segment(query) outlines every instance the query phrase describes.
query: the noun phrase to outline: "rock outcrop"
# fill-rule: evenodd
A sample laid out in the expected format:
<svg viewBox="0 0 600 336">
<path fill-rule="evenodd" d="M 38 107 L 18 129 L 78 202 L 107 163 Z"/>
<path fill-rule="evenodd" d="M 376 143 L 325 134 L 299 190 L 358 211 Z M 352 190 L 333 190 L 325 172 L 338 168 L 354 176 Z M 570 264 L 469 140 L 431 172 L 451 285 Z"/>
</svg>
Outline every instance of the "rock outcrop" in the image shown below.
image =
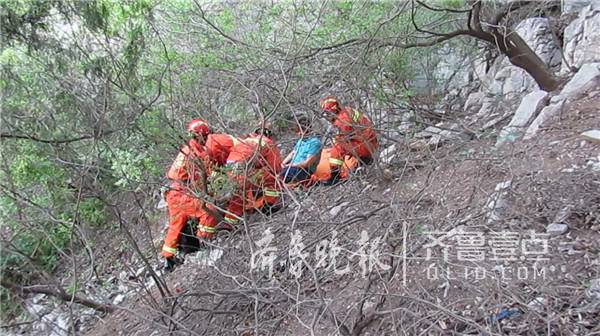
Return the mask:
<svg viewBox="0 0 600 336">
<path fill-rule="evenodd" d="M 521 102 L 518 108 L 509 124 L 503 128 L 497 140 L 496 147 L 498 147 L 508 141 L 512 141 L 524 133 L 525 129 L 547 103 L 548 99 L 548 93 L 541 90 L 537 90 L 525 96 Z"/>
<path fill-rule="evenodd" d="M 575 100 L 590 89 L 597 87 L 600 82 L 600 63 L 588 63 L 583 65 L 577 73 L 565 86 L 561 91 L 559 95 L 552 98 L 549 105 L 543 109 L 535 120 L 531 124 L 528 128 L 523 139 L 532 139 L 538 131 L 541 125 L 555 115 L 561 110 L 565 103 Z"/>
<path fill-rule="evenodd" d="M 580 11 L 579 16 L 566 27 L 564 33 L 564 59 L 561 71 L 564 74 L 579 68 L 585 63 L 600 62 L 600 2 L 592 1 Z M 577 8 L 577 6 L 568 9 Z M 567 1 L 570 3 L 574 1 Z M 575 1 L 581 4 L 581 2 Z"/>
</svg>

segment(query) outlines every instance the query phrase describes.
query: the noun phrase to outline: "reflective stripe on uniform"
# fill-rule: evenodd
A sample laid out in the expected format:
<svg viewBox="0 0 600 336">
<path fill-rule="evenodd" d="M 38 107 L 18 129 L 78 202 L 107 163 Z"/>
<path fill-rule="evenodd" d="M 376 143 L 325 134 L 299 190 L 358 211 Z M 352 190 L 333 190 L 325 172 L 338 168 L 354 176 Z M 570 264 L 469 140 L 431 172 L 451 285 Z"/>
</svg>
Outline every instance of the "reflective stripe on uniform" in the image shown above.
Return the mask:
<svg viewBox="0 0 600 336">
<path fill-rule="evenodd" d="M 234 146 L 238 144 L 239 144 L 240 141 L 235 137 L 231 135 L 229 135 L 230 139 L 231 139 Z"/>
<path fill-rule="evenodd" d="M 330 98 L 323 100 L 321 103 L 321 107 L 324 108 L 325 104 L 332 102 L 338 103 L 336 102 L 338 101 L 334 98 Z"/>
<path fill-rule="evenodd" d="M 224 218 L 224 219 L 226 222 L 236 224 L 239 220 L 235 218 L 227 217 Z"/>
<path fill-rule="evenodd" d="M 266 187 L 263 191 L 264 195 L 270 197 L 279 197 L 279 192 L 277 190 L 271 189 L 266 189 Z"/>
<path fill-rule="evenodd" d="M 344 164 L 344 161 L 340 159 L 332 158 L 330 158 L 329 161 L 330 164 L 333 165 L 340 165 L 340 166 Z"/>
<path fill-rule="evenodd" d="M 246 141 L 249 141 L 257 144 L 261 146 L 263 146 L 267 144 L 266 140 L 263 138 L 247 138 Z"/>
<path fill-rule="evenodd" d="M 360 112 L 356 110 L 353 110 L 353 114 L 352 119 L 354 122 L 357 122 L 360 117 Z"/>
<path fill-rule="evenodd" d="M 163 244 L 162 250 L 163 250 L 170 253 L 175 254 L 177 251 L 177 249 L 173 247 L 171 247 L 165 244 L 164 246 Z"/>
<path fill-rule="evenodd" d="M 198 225 L 198 231 L 206 232 L 209 233 L 213 233 L 215 232 L 215 228 L 210 226 L 202 225 Z"/>
</svg>

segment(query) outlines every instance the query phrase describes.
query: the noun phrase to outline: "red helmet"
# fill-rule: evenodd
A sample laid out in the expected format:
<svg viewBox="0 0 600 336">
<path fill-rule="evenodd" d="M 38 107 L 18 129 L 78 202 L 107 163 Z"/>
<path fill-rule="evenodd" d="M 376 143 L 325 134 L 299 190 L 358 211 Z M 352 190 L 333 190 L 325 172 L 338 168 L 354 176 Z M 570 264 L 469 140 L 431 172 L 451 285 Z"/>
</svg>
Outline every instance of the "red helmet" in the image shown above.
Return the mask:
<svg viewBox="0 0 600 336">
<path fill-rule="evenodd" d="M 208 135 L 210 132 L 210 128 L 207 122 L 203 119 L 199 118 L 195 118 L 188 123 L 187 127 L 187 131 L 189 132 L 193 132 L 198 133 L 204 136 Z"/>
<path fill-rule="evenodd" d="M 328 96 L 323 98 L 320 102 L 320 107 L 324 110 L 331 112 L 336 113 L 340 111 L 340 106 L 336 97 L 332 96 Z"/>
</svg>

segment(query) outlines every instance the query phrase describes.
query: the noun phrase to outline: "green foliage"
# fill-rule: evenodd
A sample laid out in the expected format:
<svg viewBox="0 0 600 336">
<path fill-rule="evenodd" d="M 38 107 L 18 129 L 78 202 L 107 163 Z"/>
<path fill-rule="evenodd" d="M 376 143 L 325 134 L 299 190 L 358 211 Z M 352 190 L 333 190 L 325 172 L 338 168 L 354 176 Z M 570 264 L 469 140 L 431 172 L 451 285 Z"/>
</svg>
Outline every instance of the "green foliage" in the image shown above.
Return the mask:
<svg viewBox="0 0 600 336">
<path fill-rule="evenodd" d="M 234 25 L 234 19 L 230 8 L 224 8 L 221 12 L 216 18 L 216 23 L 222 31 L 226 33 L 230 33 L 233 31 Z"/>
<path fill-rule="evenodd" d="M 81 201 L 79 205 L 79 213 L 82 220 L 93 225 L 97 226 L 101 226 L 106 219 L 106 211 L 104 203 L 100 200 L 96 198 L 92 198 Z"/>
<path fill-rule="evenodd" d="M 66 175 L 62 169 L 48 159 L 43 151 L 32 143 L 23 140 L 16 142 L 21 153 L 14 155 L 8 164 L 8 171 L 0 171 L 0 176 L 5 181 L 11 181 L 14 187 L 11 191 L 4 191 L 4 195 L 0 199 L 0 219 L 14 235 L 7 250 L 2 256 L 1 266 L 3 270 L 9 269 L 27 269 L 27 260 L 24 256 L 29 256 L 40 266 L 49 271 L 53 270 L 57 259 L 59 250 L 65 247 L 71 236 L 71 228 L 58 221 L 62 218 L 68 219 L 69 207 L 66 196 L 68 191 L 63 183 Z M 44 219 L 40 217 L 45 207 L 54 209 L 55 220 Z M 16 219 L 30 218 L 36 219 L 24 224 Z M 11 146 L 5 146 L 4 153 L 11 151 Z"/>
<path fill-rule="evenodd" d="M 97 31 L 106 31 L 108 26 L 108 22 L 110 14 L 107 2 L 103 1 L 91 0 L 93 1 L 78 1 L 77 4 L 81 6 L 82 17 L 84 18 L 86 23 L 92 30 Z"/>
<path fill-rule="evenodd" d="M 190 10 L 194 7 L 194 3 L 193 1 L 185 0 L 170 0 L 166 1 L 163 1 L 162 4 L 163 5 L 167 8 L 171 8 L 178 11 L 182 11 L 186 12 Z"/>
<path fill-rule="evenodd" d="M 133 149 L 114 149 L 110 158 L 111 164 L 111 168 L 114 172 L 114 176 L 118 178 L 114 184 L 121 187 L 133 185 L 138 182 L 141 178 L 145 169 L 150 163 L 146 153 L 137 151 Z"/>
<path fill-rule="evenodd" d="M 237 190 L 238 184 L 233 180 L 228 177 L 228 173 L 232 170 L 225 167 L 217 167 L 208 177 L 208 182 L 209 193 L 213 195 L 214 199 L 226 199 L 230 197 Z"/>
<path fill-rule="evenodd" d="M 144 33 L 142 24 L 136 24 L 128 33 L 128 42 L 126 47 L 124 51 L 125 65 L 127 76 L 129 78 L 133 77 L 135 71 L 137 67 L 139 59 L 145 47 Z"/>
<path fill-rule="evenodd" d="M 71 236 L 71 228 L 64 225 L 55 226 L 50 223 L 40 223 L 47 224 L 52 229 L 36 230 L 23 230 L 21 224 L 13 220 L 5 221 L 8 229 L 15 233 L 14 237 L 9 246 L 6 246 L 3 252 L 0 256 L 0 268 L 5 272 L 9 270 L 8 274 L 28 274 L 29 264 L 31 260 L 48 272 L 52 272 L 58 259 L 58 251 L 67 246 Z M 12 279 L 18 281 L 19 279 Z"/>
<path fill-rule="evenodd" d="M 41 149 L 30 142 L 21 139 L 17 144 L 21 153 L 13 158 L 9 165 L 10 176 L 13 183 L 18 187 L 29 187 L 37 185 L 42 185 L 48 188 L 54 186 L 56 182 L 64 178 L 64 171 L 54 164 L 46 157 Z"/>
<path fill-rule="evenodd" d="M 439 7 L 443 8 L 447 8 L 460 9 L 464 8 L 468 5 L 466 1 L 464 0 L 442 0 L 440 4 L 441 6 Z"/>
</svg>

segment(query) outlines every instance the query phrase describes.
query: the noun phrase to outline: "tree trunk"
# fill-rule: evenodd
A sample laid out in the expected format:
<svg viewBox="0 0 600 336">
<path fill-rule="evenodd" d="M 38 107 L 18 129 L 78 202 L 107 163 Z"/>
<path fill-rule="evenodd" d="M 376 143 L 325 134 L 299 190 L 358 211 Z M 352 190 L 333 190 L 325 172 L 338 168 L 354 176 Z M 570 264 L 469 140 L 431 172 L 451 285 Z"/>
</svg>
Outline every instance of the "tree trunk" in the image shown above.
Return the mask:
<svg viewBox="0 0 600 336">
<path fill-rule="evenodd" d="M 18 284 L 12 283 L 4 280 L 0 280 L 0 285 L 4 287 L 13 291 L 18 294 L 29 293 L 39 294 L 39 293 L 48 295 L 53 296 L 67 302 L 71 301 L 94 309 L 103 312 L 110 313 L 115 310 L 115 306 L 109 304 L 99 303 L 83 297 L 77 296 L 73 296 L 63 291 L 53 290 L 46 286 L 38 287 L 25 287 Z"/>
<path fill-rule="evenodd" d="M 493 33 L 495 41 L 503 54 L 507 56 L 512 64 L 524 70 L 531 75 L 542 90 L 550 92 L 556 89 L 560 83 L 548 67 L 538 56 L 517 33 L 512 30 L 505 34 L 501 34 L 497 32 Z"/>
</svg>

